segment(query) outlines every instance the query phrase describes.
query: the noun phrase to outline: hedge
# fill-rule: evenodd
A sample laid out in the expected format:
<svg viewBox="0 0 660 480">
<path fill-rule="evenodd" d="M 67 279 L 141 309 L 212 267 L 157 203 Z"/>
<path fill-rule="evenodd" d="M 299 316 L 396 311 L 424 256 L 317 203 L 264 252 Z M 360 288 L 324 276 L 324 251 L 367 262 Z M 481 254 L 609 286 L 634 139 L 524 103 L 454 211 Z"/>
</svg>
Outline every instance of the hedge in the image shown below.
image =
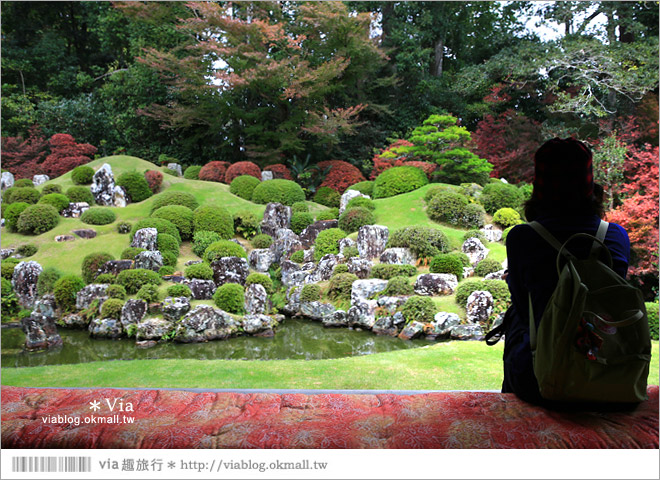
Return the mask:
<svg viewBox="0 0 660 480">
<path fill-rule="evenodd" d="M 251 244 L 253 248 L 258 249 L 264 249 L 268 248 L 272 245 L 273 241 L 272 237 L 266 234 L 258 234 L 251 240 Z"/>
<path fill-rule="evenodd" d="M 159 274 L 151 270 L 143 269 L 128 269 L 130 270 L 125 270 L 119 273 L 117 277 L 117 284 L 124 286 L 128 294 L 135 294 L 142 286 L 147 284 L 160 285 L 162 280 Z"/>
<path fill-rule="evenodd" d="M 234 235 L 234 225 L 232 216 L 224 207 L 210 205 L 201 206 L 194 210 L 193 215 L 193 226 L 194 232 L 203 231 L 209 231 L 216 232 L 222 239 L 231 239 Z"/>
<path fill-rule="evenodd" d="M 72 203 L 86 202 L 90 205 L 93 205 L 95 201 L 90 189 L 86 187 L 82 186 L 73 186 L 66 190 L 66 195 Z"/>
<path fill-rule="evenodd" d="M 320 187 L 316 192 L 313 198 L 313 201 L 319 204 L 329 207 L 339 207 L 340 205 L 341 194 L 335 190 L 329 187 Z"/>
<path fill-rule="evenodd" d="M 440 253 L 445 253 L 449 251 L 449 243 L 446 235 L 440 230 L 428 227 L 420 226 L 413 226 L 396 230 L 390 234 L 387 245 L 387 247 L 398 247 L 409 248 L 414 255 L 418 258 L 423 258 L 436 256 Z"/>
<path fill-rule="evenodd" d="M 261 181 L 253 176 L 249 175 L 240 175 L 232 180 L 230 187 L 230 193 L 249 201 L 251 200 L 253 192 L 256 187 Z"/>
<path fill-rule="evenodd" d="M 94 252 L 84 257 L 81 268 L 82 277 L 86 284 L 93 283 L 97 272 L 106 262 L 114 260 L 114 258 L 111 254 L 104 252 Z"/>
<path fill-rule="evenodd" d="M 158 233 L 165 233 L 173 236 L 180 245 L 181 241 L 179 232 L 175 225 L 171 222 L 167 220 L 159 218 L 145 218 L 140 220 L 131 228 L 130 239 L 132 241 L 137 231 L 144 228 L 156 228 Z"/>
<path fill-rule="evenodd" d="M 348 233 L 357 232 L 363 225 L 373 225 L 375 222 L 375 217 L 372 211 L 363 207 L 354 207 L 350 208 L 347 208 L 341 215 L 338 220 L 338 226 L 344 231 Z"/>
<path fill-rule="evenodd" d="M 244 289 L 241 285 L 234 283 L 226 283 L 217 288 L 213 296 L 214 303 L 220 309 L 230 313 L 239 314 L 244 313 Z"/>
<path fill-rule="evenodd" d="M 19 233 L 27 235 L 37 235 L 48 231 L 54 228 L 59 222 L 59 216 L 57 210 L 50 205 L 44 204 L 39 204 L 35 205 L 31 205 L 23 210 L 20 214 L 16 225 L 16 229 Z"/>
<path fill-rule="evenodd" d="M 84 223 L 94 225 L 104 225 L 112 223 L 116 220 L 116 214 L 111 210 L 106 207 L 93 207 L 84 211 L 79 219 Z"/>
<path fill-rule="evenodd" d="M 254 188 L 252 199 L 253 203 L 266 204 L 273 202 L 281 203 L 289 206 L 305 200 L 305 194 L 300 185 L 292 181 L 283 179 L 275 179 L 262 182 Z"/>
<path fill-rule="evenodd" d="M 489 214 L 493 214 L 502 208 L 508 207 L 517 210 L 522 206 L 523 196 L 523 192 L 514 185 L 500 182 L 486 184 L 479 199 L 479 200 Z"/>
<path fill-rule="evenodd" d="M 371 197 L 373 196 L 374 181 L 363 181 L 352 185 L 345 190 L 356 190 L 362 193 Z"/>
<path fill-rule="evenodd" d="M 86 285 L 82 278 L 76 275 L 65 275 L 56 281 L 53 286 L 53 292 L 57 305 L 64 311 L 70 311 L 75 309 L 77 293 Z"/>
<path fill-rule="evenodd" d="M 415 190 L 427 184 L 428 179 L 425 173 L 419 168 L 408 166 L 400 166 L 387 169 L 377 177 L 374 183 L 373 194 L 374 199 L 385 198 Z"/>
<path fill-rule="evenodd" d="M 407 323 L 415 321 L 423 323 L 428 323 L 433 322 L 436 311 L 435 305 L 432 299 L 426 296 L 411 296 L 402 307 L 401 311 Z"/>
<path fill-rule="evenodd" d="M 90 185 L 93 181 L 93 177 L 95 172 L 93 168 L 89 166 L 85 165 L 81 165 L 72 169 L 71 178 L 74 184 L 79 185 Z"/>
<path fill-rule="evenodd" d="M 160 218 L 169 221 L 176 226 L 182 240 L 188 240 L 192 238 L 193 228 L 193 211 L 188 207 L 180 205 L 168 205 L 159 208 L 151 214 L 151 218 Z"/>
<path fill-rule="evenodd" d="M 372 268 L 371 273 L 371 277 L 386 280 L 399 276 L 412 276 L 417 275 L 418 272 L 416 267 L 412 265 L 386 264 L 375 264 Z"/>
<path fill-rule="evenodd" d="M 126 172 L 122 174 L 117 178 L 116 185 L 124 187 L 132 202 L 137 203 L 147 199 L 152 196 L 153 192 L 150 188 L 148 183 L 143 174 L 133 171 L 131 172 Z"/>
<path fill-rule="evenodd" d="M 196 279 L 209 280 L 213 279 L 213 271 L 209 265 L 205 263 L 200 263 L 187 266 L 185 270 L 185 277 L 191 279 Z"/>
<path fill-rule="evenodd" d="M 69 206 L 70 200 L 68 197 L 60 193 L 50 193 L 45 195 L 44 195 L 39 199 L 38 204 L 47 204 L 52 206 L 60 213 Z"/>
<path fill-rule="evenodd" d="M 193 165 L 186 168 L 183 174 L 184 178 L 187 179 L 191 179 L 195 180 L 199 179 L 199 174 L 201 170 L 202 167 L 197 165 Z"/>
<path fill-rule="evenodd" d="M 210 263 L 219 258 L 226 257 L 236 257 L 247 258 L 247 254 L 241 246 L 229 240 L 220 240 L 208 246 L 204 253 L 204 259 Z"/>
<path fill-rule="evenodd" d="M 193 195 L 187 192 L 173 191 L 167 191 L 154 196 L 152 202 L 150 212 L 150 214 L 162 207 L 173 205 L 179 205 L 187 207 L 192 210 L 194 210 L 199 207 L 199 203 Z"/>
<path fill-rule="evenodd" d="M 254 272 L 256 273 L 250 273 L 246 279 L 245 284 L 246 288 L 252 284 L 258 284 L 262 285 L 268 294 L 270 294 L 274 291 L 272 279 L 267 274 L 260 273 Z"/>
<path fill-rule="evenodd" d="M 326 254 L 339 254 L 339 248 L 338 241 L 346 237 L 346 233 L 342 230 L 338 228 L 329 228 L 331 229 L 324 230 L 319 233 L 315 241 L 314 248 L 314 257 L 315 261 L 319 261 Z"/>
<path fill-rule="evenodd" d="M 7 205 L 3 216 L 5 220 L 5 225 L 10 232 L 16 232 L 18 220 L 22 212 L 30 206 L 30 204 L 23 202 L 18 202 Z"/>
<path fill-rule="evenodd" d="M 201 258 L 203 256 L 206 249 L 209 245 L 222 239 L 218 233 L 210 231 L 201 230 L 195 232 L 193 236 L 193 244 L 192 249 L 194 254 Z"/>
<path fill-rule="evenodd" d="M 298 235 L 302 234 L 302 231 L 314 222 L 314 218 L 311 213 L 305 212 L 297 212 L 292 214 L 290 222 L 290 227 L 292 231 Z"/>
</svg>

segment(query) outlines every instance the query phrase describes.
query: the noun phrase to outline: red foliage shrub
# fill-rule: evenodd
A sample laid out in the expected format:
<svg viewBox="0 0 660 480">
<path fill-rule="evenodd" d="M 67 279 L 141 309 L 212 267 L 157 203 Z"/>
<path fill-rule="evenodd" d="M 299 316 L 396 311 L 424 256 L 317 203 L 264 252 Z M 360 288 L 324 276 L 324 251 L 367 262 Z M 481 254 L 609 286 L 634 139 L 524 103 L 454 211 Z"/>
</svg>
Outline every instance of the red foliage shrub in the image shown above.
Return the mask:
<svg viewBox="0 0 660 480">
<path fill-rule="evenodd" d="M 329 187 L 340 193 L 344 192 L 346 188 L 356 183 L 366 180 L 358 168 L 345 161 L 333 160 L 320 162 L 318 165 L 322 170 L 328 167 L 332 167 L 319 187 Z"/>
<path fill-rule="evenodd" d="M 264 171 L 273 171 L 273 179 L 280 179 L 293 180 L 292 174 L 288 167 L 283 164 L 273 164 L 275 165 L 270 165 L 264 168 Z"/>
<path fill-rule="evenodd" d="M 162 183 L 163 175 L 160 171 L 149 170 L 145 172 L 145 178 L 152 192 L 155 193 L 158 191 Z"/>
<path fill-rule="evenodd" d="M 55 134 L 49 140 L 49 144 L 51 152 L 41 166 L 42 172 L 48 175 L 52 178 L 58 177 L 78 166 L 90 162 L 93 156 L 96 152 L 97 148 L 89 144 L 78 144 L 72 136 L 67 134 Z"/>
<path fill-rule="evenodd" d="M 202 180 L 218 182 L 225 182 L 225 176 L 227 168 L 230 164 L 228 162 L 220 161 L 211 161 L 202 167 L 199 173 L 199 179 Z"/>
<path fill-rule="evenodd" d="M 416 157 L 410 155 L 412 154 L 399 151 L 400 147 L 410 147 L 414 144 L 406 140 L 399 139 L 387 147 L 381 150 L 381 152 L 373 157 L 373 168 L 370 176 L 370 180 L 375 180 L 383 171 L 396 166 L 408 165 L 420 168 L 426 173 L 428 178 L 437 169 L 437 165 L 427 162 L 418 161 Z"/>
<path fill-rule="evenodd" d="M 233 179 L 239 176 L 244 175 L 250 175 L 261 180 L 261 170 L 258 165 L 252 162 L 248 161 L 241 161 L 228 166 L 225 176 L 225 183 L 230 184 Z"/>
<path fill-rule="evenodd" d="M 44 160 L 47 154 L 48 141 L 44 137 L 39 127 L 35 125 L 29 131 L 28 138 L 24 140 L 22 137 L 6 137 L 2 138 L 1 146 L 2 156 L 2 167 L 10 172 L 17 178 L 31 178 L 36 174 L 42 174 L 41 164 Z"/>
</svg>

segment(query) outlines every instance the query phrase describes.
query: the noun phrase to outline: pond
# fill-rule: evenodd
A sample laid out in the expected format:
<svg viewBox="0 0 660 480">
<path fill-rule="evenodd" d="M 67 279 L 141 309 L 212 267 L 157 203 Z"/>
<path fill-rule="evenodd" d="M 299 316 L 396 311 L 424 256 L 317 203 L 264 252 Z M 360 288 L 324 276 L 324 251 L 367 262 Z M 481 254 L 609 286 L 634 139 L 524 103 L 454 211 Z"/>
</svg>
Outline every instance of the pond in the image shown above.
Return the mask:
<svg viewBox="0 0 660 480">
<path fill-rule="evenodd" d="M 148 349 L 137 348 L 133 339 L 109 340 L 91 339 L 85 330 L 58 329 L 64 344 L 61 348 L 46 352 L 25 352 L 22 347 L 26 337 L 20 328 L 3 328 L 1 336 L 1 367 L 21 367 L 79 363 L 108 360 L 153 359 L 211 359 L 254 360 L 301 359 L 310 360 L 356 356 L 425 346 L 436 342 L 421 339 L 410 341 L 376 335 L 370 332 L 352 330 L 344 328 L 325 328 L 320 322 L 287 318 L 277 329 L 275 337 L 263 338 L 248 336 L 197 344 L 164 343 Z"/>
</svg>

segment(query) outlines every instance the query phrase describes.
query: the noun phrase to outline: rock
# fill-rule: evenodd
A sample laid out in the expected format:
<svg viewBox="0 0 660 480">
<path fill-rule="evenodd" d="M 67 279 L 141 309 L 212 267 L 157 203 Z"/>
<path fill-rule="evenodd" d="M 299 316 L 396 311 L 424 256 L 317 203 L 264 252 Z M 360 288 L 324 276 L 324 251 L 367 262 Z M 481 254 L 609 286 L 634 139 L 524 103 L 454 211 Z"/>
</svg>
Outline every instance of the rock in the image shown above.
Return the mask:
<svg viewBox="0 0 660 480">
<path fill-rule="evenodd" d="M 76 238 L 72 235 L 59 235 L 54 238 L 54 240 L 57 242 L 63 242 L 74 241 L 75 239 Z"/>
<path fill-rule="evenodd" d="M 142 228 L 144 229 L 137 230 L 133 239 L 131 243 L 131 247 L 143 248 L 143 249 L 152 251 L 157 249 L 157 238 L 158 232 L 156 228 Z"/>
<path fill-rule="evenodd" d="M 461 321 L 458 315 L 453 313 L 439 312 L 434 316 L 434 320 L 426 331 L 427 335 L 430 339 L 443 338 L 447 338 L 451 335 L 452 328 L 460 324 Z"/>
<path fill-rule="evenodd" d="M 425 325 L 421 322 L 413 321 L 404 328 L 398 336 L 398 338 L 405 340 L 411 340 L 419 337 L 423 334 Z"/>
<path fill-rule="evenodd" d="M 466 307 L 466 318 L 469 323 L 486 325 L 492 312 L 494 303 L 492 294 L 490 292 L 477 290 L 471 293 L 467 300 Z"/>
<path fill-rule="evenodd" d="M 472 267 L 463 267 L 463 278 L 468 278 L 474 276 L 474 268 Z"/>
<path fill-rule="evenodd" d="M 108 318 L 100 319 L 96 318 L 91 321 L 88 329 L 91 337 L 96 338 L 107 338 L 114 339 L 119 338 L 123 335 L 124 331 L 122 327 L 122 323 L 117 319 Z"/>
<path fill-rule="evenodd" d="M 317 237 L 320 232 L 332 228 L 338 228 L 338 220 L 324 220 L 315 222 L 305 228 L 301 233 L 299 237 L 300 241 L 305 249 L 310 248 L 314 244 Z"/>
<path fill-rule="evenodd" d="M 332 275 L 334 267 L 339 263 L 340 255 L 326 254 L 320 260 L 314 271 L 305 278 L 305 283 L 318 283 L 324 281 L 329 280 Z"/>
<path fill-rule="evenodd" d="M 249 272 L 248 262 L 247 259 L 239 257 L 223 257 L 213 261 L 210 265 L 214 273 L 214 281 L 217 286 L 220 286 L 226 283 L 236 283 L 242 285 L 244 285 Z"/>
<path fill-rule="evenodd" d="M 216 309 L 208 305 L 199 305 L 184 316 L 177 324 L 174 339 L 177 342 L 185 343 L 202 342 L 213 340 L 222 340 L 236 334 L 238 330 L 237 322 L 227 313 Z"/>
<path fill-rule="evenodd" d="M 268 297 L 265 288 L 260 284 L 252 284 L 247 287 L 245 292 L 244 309 L 250 314 L 263 314 L 267 312 L 268 308 Z"/>
<path fill-rule="evenodd" d="M 490 279 L 497 280 L 504 280 L 504 275 L 506 274 L 506 270 L 505 269 L 501 269 L 501 270 L 487 274 L 484 278 L 490 280 Z"/>
<path fill-rule="evenodd" d="M 89 322 L 85 320 L 83 316 L 76 313 L 71 313 L 73 314 L 68 314 L 62 317 L 57 321 L 58 325 L 69 328 L 81 328 L 88 329 Z"/>
<path fill-rule="evenodd" d="M 110 164 L 104 164 L 100 169 L 96 171 L 93 177 L 93 182 L 90 188 L 91 191 L 94 196 L 96 203 L 101 206 L 113 206 L 115 181 Z"/>
<path fill-rule="evenodd" d="M 274 172 L 265 170 L 261 172 L 261 181 L 263 181 L 272 180 L 273 178 L 273 173 Z"/>
<path fill-rule="evenodd" d="M 55 298 L 53 294 L 46 294 L 40 298 L 35 301 L 33 311 L 32 313 L 36 313 L 45 317 L 49 319 L 56 319 L 57 315 L 57 308 Z"/>
<path fill-rule="evenodd" d="M 35 187 L 39 186 L 50 180 L 50 176 L 43 174 L 39 175 L 34 175 L 32 181 Z"/>
<path fill-rule="evenodd" d="M 142 321 L 137 324 L 136 335 L 136 340 L 138 341 L 159 340 L 170 332 L 173 326 L 173 322 L 162 318 L 150 318 Z"/>
<path fill-rule="evenodd" d="M 15 251 L 15 249 L 13 248 L 6 248 L 0 250 L 0 257 L 3 261 L 4 260 L 12 255 Z"/>
<path fill-rule="evenodd" d="M 185 283 L 186 279 L 185 276 L 174 274 L 172 275 L 166 275 L 162 276 L 163 280 L 168 281 L 175 283 Z"/>
<path fill-rule="evenodd" d="M 176 322 L 187 313 L 191 309 L 190 300 L 186 297 L 166 297 L 161 304 L 161 311 L 165 320 L 172 322 Z"/>
<path fill-rule="evenodd" d="M 0 181 L 0 189 L 3 191 L 13 186 L 15 182 L 15 180 L 14 175 L 10 172 L 7 171 L 2 173 Z"/>
<path fill-rule="evenodd" d="M 303 263 L 313 263 L 314 261 L 314 255 L 315 249 L 313 246 L 308 249 L 304 250 L 303 259 Z"/>
<path fill-rule="evenodd" d="M 339 240 L 339 247 L 340 253 L 344 254 L 344 249 L 348 247 L 356 247 L 356 242 L 353 240 L 347 237 L 346 237 Z"/>
<path fill-rule="evenodd" d="M 196 264 L 200 264 L 204 262 L 201 260 L 189 260 L 184 263 L 185 266 L 195 265 Z"/>
<path fill-rule="evenodd" d="M 184 282 L 190 289 L 192 293 L 192 298 L 195 300 L 206 300 L 211 299 L 216 289 L 215 281 L 211 280 L 191 279 Z"/>
<path fill-rule="evenodd" d="M 139 324 L 147 313 L 147 304 L 144 300 L 138 299 L 128 299 L 122 308 L 120 317 L 120 321 L 124 329 L 127 329 L 129 325 Z"/>
<path fill-rule="evenodd" d="M 270 249 L 254 249 L 248 254 L 248 258 L 249 266 L 259 272 L 268 272 L 270 266 L 274 263 L 275 259 L 274 255 Z"/>
<path fill-rule="evenodd" d="M 113 189 L 113 198 L 112 202 L 115 207 L 125 208 L 129 204 L 131 200 L 129 195 L 125 188 L 120 186 L 115 186 Z"/>
<path fill-rule="evenodd" d="M 157 341 L 153 340 L 147 340 L 143 341 L 136 341 L 136 343 L 135 344 L 137 348 L 145 349 L 154 347 L 159 344 L 158 343 Z"/>
<path fill-rule="evenodd" d="M 177 163 L 168 163 L 167 165 L 167 169 L 169 169 L 175 171 L 178 177 L 182 177 L 183 175 L 183 173 L 181 165 Z"/>
<path fill-rule="evenodd" d="M 163 258 L 161 252 L 157 250 L 153 251 L 148 250 L 138 253 L 134 258 L 135 269 L 146 269 L 154 271 L 158 271 L 163 265 Z"/>
<path fill-rule="evenodd" d="M 337 310 L 329 315 L 324 316 L 322 319 L 323 326 L 328 328 L 339 327 L 348 327 L 348 315 L 346 311 L 341 310 Z"/>
<path fill-rule="evenodd" d="M 161 309 L 162 305 L 160 302 L 153 302 L 148 304 L 147 308 L 147 312 L 151 315 L 156 315 L 161 313 Z"/>
<path fill-rule="evenodd" d="M 275 263 L 279 262 L 284 258 L 288 259 L 293 252 L 304 249 L 300 241 L 298 236 L 291 230 L 284 228 L 277 230 L 270 248 Z"/>
<path fill-rule="evenodd" d="M 483 227 L 480 230 L 484 235 L 489 242 L 496 242 L 502 240 L 502 230 L 498 228 L 491 224 L 488 224 Z"/>
<path fill-rule="evenodd" d="M 350 307 L 348 311 L 348 316 L 349 326 L 355 328 L 360 328 L 368 330 L 371 330 L 376 321 L 375 314 L 377 306 L 377 302 L 374 300 L 361 300 L 356 302 L 352 302 L 353 306 Z"/>
<path fill-rule="evenodd" d="M 330 304 L 317 301 L 311 302 L 301 302 L 300 307 L 300 313 L 304 316 L 310 318 L 314 320 L 321 320 L 325 317 L 333 314 L 336 310 L 334 306 Z"/>
<path fill-rule="evenodd" d="M 14 269 L 11 281 L 12 287 L 17 297 L 19 304 L 26 308 L 32 308 L 37 296 L 37 281 L 43 269 L 40 264 L 34 261 L 21 261 Z"/>
<path fill-rule="evenodd" d="M 483 340 L 484 334 L 482 327 L 479 325 L 458 325 L 453 327 L 450 335 L 452 340 Z"/>
<path fill-rule="evenodd" d="M 287 305 L 283 308 L 284 312 L 292 316 L 299 314 L 301 301 L 300 299 L 301 289 L 299 286 L 293 286 L 288 288 L 286 295 L 287 301 Z"/>
<path fill-rule="evenodd" d="M 309 272 L 301 269 L 300 265 L 294 262 L 287 260 L 282 260 L 280 264 L 281 272 L 281 280 L 283 285 L 287 286 L 302 285 Z"/>
<path fill-rule="evenodd" d="M 388 282 L 387 280 L 373 279 L 367 279 L 363 280 L 358 280 L 352 283 L 351 298 L 351 304 L 353 305 L 361 301 L 366 300 L 385 289 Z"/>
<path fill-rule="evenodd" d="M 98 269 L 96 276 L 107 273 L 107 274 L 118 275 L 122 271 L 132 269 L 134 265 L 134 260 L 113 260 L 107 262 Z"/>
<path fill-rule="evenodd" d="M 269 235 L 275 238 L 277 231 L 281 229 L 288 229 L 290 225 L 290 221 L 292 213 L 291 207 L 285 206 L 279 203 L 269 203 L 266 207 L 261 224 L 261 232 Z"/>
<path fill-rule="evenodd" d="M 344 212 L 348 204 L 351 200 L 355 198 L 362 197 L 370 199 L 371 197 L 360 192 L 356 190 L 349 189 L 344 192 L 341 197 L 340 200 L 339 212 L 340 214 Z"/>
<path fill-rule="evenodd" d="M 242 326 L 245 333 L 250 335 L 265 336 L 274 336 L 274 329 L 277 324 L 274 319 L 266 315 L 260 314 L 249 314 L 243 317 Z"/>
<path fill-rule="evenodd" d="M 475 238 L 469 238 L 462 244 L 462 252 L 467 255 L 473 267 L 474 267 L 481 261 L 486 258 L 489 252 L 489 249 L 485 247 L 479 239 Z"/>
<path fill-rule="evenodd" d="M 97 233 L 94 229 L 79 229 L 75 230 L 72 230 L 72 234 L 73 233 L 79 237 L 85 239 L 91 239 L 96 237 Z"/>
<path fill-rule="evenodd" d="M 91 207 L 87 202 L 74 202 L 69 204 L 69 206 L 64 209 L 61 213 L 62 217 L 73 218 L 77 218 L 81 217 L 82 213 L 83 213 Z"/>
<path fill-rule="evenodd" d="M 366 225 L 361 227 L 358 232 L 357 242 L 357 246 L 360 256 L 364 258 L 374 258 L 379 257 L 384 250 L 389 236 L 389 230 L 387 227 L 379 225 Z"/>
<path fill-rule="evenodd" d="M 380 262 L 388 264 L 404 264 L 415 265 L 415 257 L 409 249 L 405 248 L 387 248 L 380 256 Z"/>
<path fill-rule="evenodd" d="M 449 295 L 453 294 L 458 285 L 458 281 L 456 276 L 452 274 L 444 274 L 431 273 L 427 274 L 423 274 L 418 276 L 414 286 L 415 294 L 432 296 L 437 295 Z"/>
<path fill-rule="evenodd" d="M 303 263 L 301 266 L 301 270 L 307 271 L 310 273 L 316 268 L 316 264 L 313 262 L 306 262 L 308 263 Z"/>
<path fill-rule="evenodd" d="M 54 317 L 48 317 L 33 311 L 30 316 L 21 319 L 21 327 L 26 336 L 25 348 L 30 351 L 50 349 L 62 345 L 62 340 L 57 331 Z"/>
<path fill-rule="evenodd" d="M 366 279 L 370 277 L 371 271 L 373 266 L 373 262 L 369 259 L 357 257 L 350 257 L 346 262 L 347 267 L 349 272 L 355 274 L 358 278 L 362 279 Z"/>
<path fill-rule="evenodd" d="M 397 327 L 398 328 L 402 328 L 406 321 L 402 313 L 400 311 L 391 316 L 393 325 Z"/>
<path fill-rule="evenodd" d="M 403 296 L 382 296 L 377 299 L 378 306 L 386 310 L 390 314 L 394 314 L 397 310 L 405 304 L 409 297 Z"/>
<path fill-rule="evenodd" d="M 377 319 L 372 328 L 372 332 L 379 335 L 393 336 L 393 337 L 398 335 L 398 328 L 394 325 L 391 317 L 385 316 Z"/>
<path fill-rule="evenodd" d="M 108 284 L 88 284 L 76 294 L 76 308 L 79 310 L 87 309 L 95 299 L 99 299 L 99 307 L 108 299 L 107 292 Z"/>
</svg>

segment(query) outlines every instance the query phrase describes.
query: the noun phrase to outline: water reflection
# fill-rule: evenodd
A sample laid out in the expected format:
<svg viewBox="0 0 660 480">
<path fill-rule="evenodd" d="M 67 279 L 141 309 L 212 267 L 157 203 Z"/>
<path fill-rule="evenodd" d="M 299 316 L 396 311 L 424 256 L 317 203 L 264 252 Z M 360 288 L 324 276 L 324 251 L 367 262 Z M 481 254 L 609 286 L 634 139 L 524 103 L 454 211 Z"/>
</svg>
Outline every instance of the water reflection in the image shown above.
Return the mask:
<svg viewBox="0 0 660 480">
<path fill-rule="evenodd" d="M 334 329 L 323 328 L 322 323 L 299 319 L 287 319 L 278 329 L 274 338 L 244 337 L 198 344 L 186 344 L 164 343 L 149 349 L 136 348 L 133 339 L 111 340 L 91 339 L 86 331 L 60 329 L 64 344 L 61 348 L 47 352 L 29 353 L 22 350 L 25 337 L 20 328 L 3 328 L 1 338 L 1 367 L 20 367 L 80 363 L 103 360 L 159 359 L 236 359 L 259 360 L 294 359 L 327 359 L 363 355 L 424 346 L 433 342 L 425 340 L 406 341 L 395 338 L 377 336 L 369 332 L 362 332 L 340 328 Z"/>
</svg>

